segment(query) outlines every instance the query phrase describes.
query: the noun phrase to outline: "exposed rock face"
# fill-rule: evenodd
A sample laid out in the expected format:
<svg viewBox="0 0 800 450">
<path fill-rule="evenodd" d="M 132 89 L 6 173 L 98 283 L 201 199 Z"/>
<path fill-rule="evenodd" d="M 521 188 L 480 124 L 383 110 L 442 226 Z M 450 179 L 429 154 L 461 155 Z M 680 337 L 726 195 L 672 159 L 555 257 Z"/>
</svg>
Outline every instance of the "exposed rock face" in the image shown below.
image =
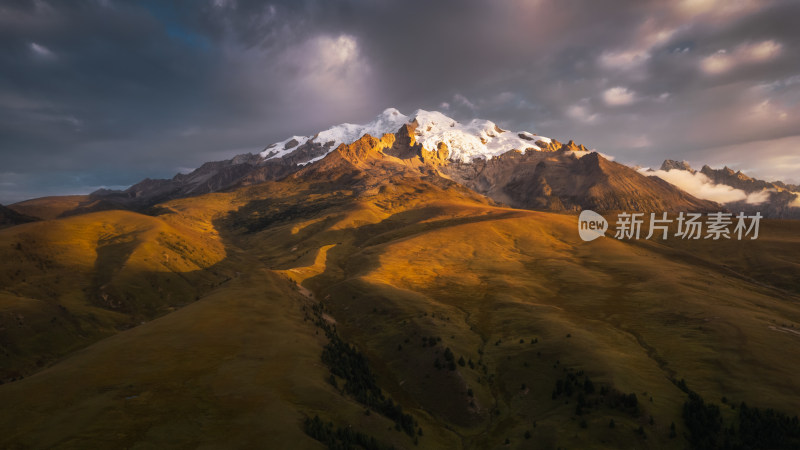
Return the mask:
<svg viewBox="0 0 800 450">
<path fill-rule="evenodd" d="M 395 134 L 387 134 L 379 138 L 366 135 L 349 145 L 343 144 L 337 148 L 337 156 L 341 155 L 342 158 L 354 163 L 361 163 L 376 158 L 380 159 L 384 155 L 383 151 L 392 148 L 395 141 Z"/>
<path fill-rule="evenodd" d="M 291 140 L 287 142 L 284 146 L 285 151 L 286 150 L 297 146 L 300 143 L 295 139 L 291 139 Z"/>
<path fill-rule="evenodd" d="M 576 145 L 572 139 L 566 144 L 561 143 L 557 140 L 553 139 L 549 142 L 538 140 L 534 143 L 538 146 L 544 151 L 554 152 L 557 151 L 580 151 L 584 152 L 588 151 L 584 145 Z"/>
<path fill-rule="evenodd" d="M 748 193 L 755 192 L 770 188 L 777 188 L 775 184 L 760 180 L 751 178 L 740 171 L 734 171 L 726 166 L 721 169 L 713 169 L 705 164 L 700 171 L 709 178 L 713 182 L 717 184 L 724 184 L 739 189 L 741 189 Z"/>
<path fill-rule="evenodd" d="M 671 170 L 683 170 L 688 171 L 692 173 L 696 173 L 695 169 L 692 169 L 688 162 L 684 161 L 679 161 L 667 159 L 661 164 L 660 170 L 668 171 Z"/>
<path fill-rule="evenodd" d="M 571 148 L 581 148 L 573 143 L 566 144 L 554 143 L 564 149 L 550 152 L 510 152 L 488 161 L 477 161 L 470 164 L 451 164 L 440 169 L 443 173 L 454 180 L 497 201 L 521 208 L 573 211 L 591 209 L 599 211 L 614 210 L 659 212 L 666 211 L 710 211 L 720 209 L 716 203 L 699 199 L 660 179 L 645 176 L 626 166 L 609 160 L 593 152 L 579 158 L 571 153 Z"/>
<path fill-rule="evenodd" d="M 417 125 L 416 121 L 411 123 L 403 125 L 395 134 L 395 140 L 391 148 L 386 149 L 385 153 L 392 156 L 402 159 L 410 159 L 420 155 L 422 150 L 422 146 L 416 142 L 415 132 Z"/>
<path fill-rule="evenodd" d="M 320 161 L 306 166 L 286 178 L 325 186 L 329 185 L 336 189 L 348 188 L 353 190 L 359 195 L 366 195 L 370 192 L 378 192 L 382 189 L 391 189 L 397 178 L 424 178 L 428 181 L 442 185 L 455 185 L 455 183 L 438 175 L 434 166 L 422 162 L 423 155 L 411 153 L 412 149 L 422 149 L 418 144 L 409 145 L 412 141 L 402 139 L 403 132 L 397 134 L 387 134 L 379 138 L 366 135 L 349 145 L 342 144 Z M 398 157 L 392 154 L 408 155 L 407 159 Z"/>
<path fill-rule="evenodd" d="M 105 201 L 126 209 L 145 208 L 154 204 L 174 198 L 192 196 L 222 190 L 237 183 L 256 167 L 260 158 L 255 155 L 240 155 L 230 160 L 205 163 L 199 168 L 188 174 L 177 174 L 171 179 L 146 179 L 123 191 L 99 190 L 90 194 L 90 198 Z"/>
<path fill-rule="evenodd" d="M 328 142 L 324 144 L 320 144 L 310 141 L 298 147 L 291 153 L 277 160 L 268 160 L 263 162 L 267 165 L 273 164 L 276 162 L 280 165 L 294 165 L 306 163 L 310 160 L 318 158 L 327 154 L 334 143 L 332 142 Z M 262 162 L 257 160 L 256 164 L 260 164 Z"/>
<path fill-rule="evenodd" d="M 429 151 L 423 148 L 420 149 L 420 156 L 423 162 L 427 164 L 435 166 L 439 166 L 444 165 L 449 163 L 448 158 L 450 152 L 447 146 L 444 142 L 440 142 L 435 150 Z"/>
</svg>

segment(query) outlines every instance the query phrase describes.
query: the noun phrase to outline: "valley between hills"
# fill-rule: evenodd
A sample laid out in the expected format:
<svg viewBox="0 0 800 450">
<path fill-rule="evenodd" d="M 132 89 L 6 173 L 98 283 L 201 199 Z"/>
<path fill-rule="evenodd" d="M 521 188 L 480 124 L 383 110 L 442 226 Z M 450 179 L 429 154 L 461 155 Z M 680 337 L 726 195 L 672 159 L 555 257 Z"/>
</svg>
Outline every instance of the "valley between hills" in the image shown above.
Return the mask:
<svg viewBox="0 0 800 450">
<path fill-rule="evenodd" d="M 510 208 L 487 198 L 414 159 L 397 156 L 394 135 L 377 139 L 367 136 L 282 179 L 165 201 L 139 211 L 105 210 L 51 218 L 0 229 L 0 403 L 0 448 L 727 448 L 797 447 L 800 381 L 800 221 L 776 219 L 762 220 L 759 240 L 748 241 L 580 241 L 575 214 Z"/>
</svg>

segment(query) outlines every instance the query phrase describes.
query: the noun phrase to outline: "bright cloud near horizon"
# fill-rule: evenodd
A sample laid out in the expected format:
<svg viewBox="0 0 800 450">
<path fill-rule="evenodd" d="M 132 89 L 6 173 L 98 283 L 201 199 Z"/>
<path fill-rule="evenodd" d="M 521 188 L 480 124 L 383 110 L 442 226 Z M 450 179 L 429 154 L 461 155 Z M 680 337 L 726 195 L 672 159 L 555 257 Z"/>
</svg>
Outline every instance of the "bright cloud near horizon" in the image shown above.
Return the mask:
<svg viewBox="0 0 800 450">
<path fill-rule="evenodd" d="M 67 5 L 53 0 L 10 0 L 0 7 L 0 204 L 43 195 L 86 193 L 101 186 L 124 187 L 147 177 L 167 177 L 209 161 L 260 150 L 291 135 L 308 135 L 342 122 L 364 123 L 391 106 L 407 114 L 416 109 L 438 110 L 458 120 L 489 119 L 508 129 L 526 130 L 566 141 L 571 139 L 633 165 L 656 167 L 665 159 L 685 160 L 714 167 L 729 166 L 760 178 L 800 183 L 800 29 L 796 25 L 800 3 L 780 0 L 695 0 L 638 2 L 578 0 L 566 2 L 465 0 L 307 1 L 203 0 L 191 3 L 153 1 L 85 0 Z M 711 195 L 732 195 L 711 188 Z"/>
<path fill-rule="evenodd" d="M 748 194 L 744 191 L 727 185 L 714 183 L 705 174 L 698 172 L 693 172 L 682 170 L 659 170 L 651 171 L 647 169 L 639 169 L 640 173 L 649 176 L 656 176 L 674 185 L 679 187 L 688 193 L 698 198 L 709 200 L 721 203 L 744 201 L 749 204 L 759 204 L 769 200 L 770 192 L 766 189 Z"/>
</svg>

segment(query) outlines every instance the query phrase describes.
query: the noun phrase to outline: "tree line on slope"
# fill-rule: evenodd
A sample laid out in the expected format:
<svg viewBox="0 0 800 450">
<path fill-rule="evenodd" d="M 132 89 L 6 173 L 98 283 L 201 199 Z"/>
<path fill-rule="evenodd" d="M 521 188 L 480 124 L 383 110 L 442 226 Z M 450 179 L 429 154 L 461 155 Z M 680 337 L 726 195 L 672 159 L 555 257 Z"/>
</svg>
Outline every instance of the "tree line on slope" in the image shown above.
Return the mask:
<svg viewBox="0 0 800 450">
<path fill-rule="evenodd" d="M 688 388 L 686 381 L 682 379 L 675 384 L 689 396 L 682 408 L 682 416 L 688 430 L 687 438 L 694 449 L 753 450 L 759 449 L 790 450 L 800 449 L 800 421 L 797 415 L 793 416 L 771 409 L 763 409 L 749 406 L 742 401 L 738 406 L 730 405 L 739 411 L 732 422 L 726 425 L 719 405 L 706 401 L 697 393 Z M 727 399 L 723 398 L 723 402 L 727 404 Z"/>
<path fill-rule="evenodd" d="M 329 341 L 323 349 L 322 360 L 329 368 L 331 373 L 330 382 L 339 389 L 337 378 L 343 380 L 344 384 L 341 389 L 363 405 L 381 414 L 394 422 L 397 429 L 416 439 L 417 434 L 422 435 L 422 430 L 416 420 L 409 414 L 403 412 L 402 406 L 396 403 L 385 395 L 377 384 L 376 378 L 363 354 L 353 346 L 343 341 L 332 326 L 322 317 L 323 307 L 320 303 L 313 305 L 312 310 L 316 318 L 316 325 L 322 329 Z"/>
</svg>

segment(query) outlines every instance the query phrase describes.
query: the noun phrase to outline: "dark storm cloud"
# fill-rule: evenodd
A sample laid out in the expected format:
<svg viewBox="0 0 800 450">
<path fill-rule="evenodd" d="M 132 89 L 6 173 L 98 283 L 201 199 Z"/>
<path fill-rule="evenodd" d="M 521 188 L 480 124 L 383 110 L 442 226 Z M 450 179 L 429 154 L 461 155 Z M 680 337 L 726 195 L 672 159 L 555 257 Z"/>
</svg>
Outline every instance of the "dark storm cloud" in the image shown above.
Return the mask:
<svg viewBox="0 0 800 450">
<path fill-rule="evenodd" d="M 60 3 L 42 0 L 3 2 L 0 13 L 0 203 L 40 194 L 86 191 L 100 185 L 128 185 L 145 176 L 160 177 L 241 152 L 254 151 L 294 133 L 308 134 L 337 123 L 365 121 L 390 105 L 408 113 L 417 108 L 438 109 L 459 119 L 486 117 L 508 128 L 526 129 L 563 140 L 573 138 L 623 161 L 654 166 L 667 157 L 752 169 L 757 175 L 790 178 L 800 166 L 799 142 L 800 108 L 800 34 L 793 20 L 800 15 L 798 2 L 688 0 L 676 2 L 508 0 L 504 1 L 296 1 L 262 2 L 238 0 L 121 2 L 113 0 Z"/>
</svg>

